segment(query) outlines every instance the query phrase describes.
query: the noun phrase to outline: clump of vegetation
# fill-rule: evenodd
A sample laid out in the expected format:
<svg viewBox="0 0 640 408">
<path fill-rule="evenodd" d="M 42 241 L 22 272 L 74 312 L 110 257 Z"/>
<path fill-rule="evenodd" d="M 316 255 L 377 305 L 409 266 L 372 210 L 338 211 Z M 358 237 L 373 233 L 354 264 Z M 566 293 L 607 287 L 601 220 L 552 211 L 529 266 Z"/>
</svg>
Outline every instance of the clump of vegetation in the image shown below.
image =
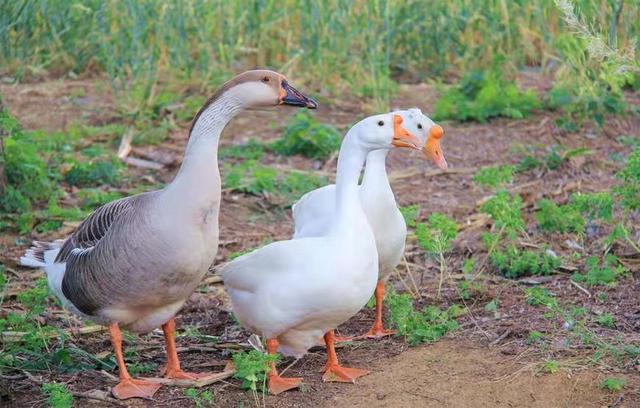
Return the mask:
<svg viewBox="0 0 640 408">
<path fill-rule="evenodd" d="M 71 408 L 73 404 L 73 396 L 68 390 L 64 384 L 54 383 L 44 383 L 42 386 L 42 390 L 47 397 L 47 403 L 49 407 L 54 408 Z"/>
<path fill-rule="evenodd" d="M 584 233 L 585 221 L 579 211 L 579 207 L 572 205 L 567 205 L 559 206 L 549 199 L 540 199 L 537 204 L 539 210 L 535 215 L 541 229 L 545 231 L 562 233 L 571 232 L 580 234 Z"/>
<path fill-rule="evenodd" d="M 597 317 L 596 319 L 596 323 L 603 327 L 612 328 L 615 326 L 615 318 L 612 314 L 608 313 L 603 313 L 603 314 Z"/>
<path fill-rule="evenodd" d="M 511 237 L 515 237 L 519 232 L 524 231 L 525 224 L 521 214 L 522 200 L 519 195 L 512 196 L 506 191 L 500 191 L 481 205 L 480 211 L 488 215 L 494 220 L 496 228 Z"/>
<path fill-rule="evenodd" d="M 626 379 L 613 377 L 608 377 L 603 380 L 601 384 L 601 388 L 611 392 L 620 392 L 626 385 Z"/>
<path fill-rule="evenodd" d="M 258 161 L 262 159 L 264 155 L 264 145 L 260 142 L 254 139 L 250 139 L 247 143 L 243 144 L 224 147 L 220 148 L 218 156 L 220 158 L 231 158 L 245 160 L 254 160 Z"/>
<path fill-rule="evenodd" d="M 457 236 L 458 227 L 455 221 L 443 214 L 436 212 L 429 217 L 428 223 L 419 223 L 416 228 L 416 234 L 420 247 L 430 256 L 432 256 L 439 261 L 440 271 L 440 277 L 438 291 L 438 296 L 440 296 L 443 281 L 446 268 L 446 263 L 444 254 L 450 250 L 453 242 Z"/>
<path fill-rule="evenodd" d="M 625 166 L 617 175 L 621 182 L 614 190 L 624 210 L 628 212 L 640 209 L 640 148 L 636 148 L 629 156 Z"/>
<path fill-rule="evenodd" d="M 466 74 L 458 85 L 447 90 L 436 103 L 435 107 L 434 116 L 437 120 L 450 119 L 465 121 L 474 120 L 483 123 L 493 117 L 505 117 L 519 119 L 527 116 L 534 110 L 540 107 L 540 101 L 533 90 L 521 91 L 513 80 L 507 78 L 501 63 L 497 61 L 492 69 L 486 71 L 474 70 Z"/>
<path fill-rule="evenodd" d="M 279 355 L 275 354 L 266 354 L 257 350 L 252 350 L 248 352 L 238 352 L 233 354 L 233 364 L 236 370 L 234 377 L 242 381 L 242 388 L 253 392 L 264 391 L 268 372 L 270 371 L 271 363 L 277 363 L 279 359 Z"/>
<path fill-rule="evenodd" d="M 490 258 L 493 265 L 507 278 L 516 278 L 529 275 L 552 275 L 561 265 L 560 259 L 545 252 L 537 252 L 526 250 L 520 250 L 513 246 L 509 246 L 504 250 L 497 249 L 491 253 Z"/>
<path fill-rule="evenodd" d="M 578 210 L 581 214 L 585 215 L 588 220 L 592 221 L 600 219 L 608 222 L 613 220 L 614 200 L 612 194 L 608 192 L 598 192 L 594 193 L 587 193 L 573 194 L 571 198 L 571 205 Z"/>
<path fill-rule="evenodd" d="M 187 388 L 184 392 L 185 396 L 192 401 L 196 408 L 204 408 L 211 407 L 215 406 L 213 393 L 209 390 L 199 391 L 195 388 Z"/>
<path fill-rule="evenodd" d="M 323 160 L 328 158 L 340 148 L 342 138 L 339 132 L 331 126 L 321 123 L 310 114 L 304 111 L 300 111 L 290 120 L 281 137 L 270 145 L 270 149 L 279 154 L 288 156 L 299 154 L 309 158 Z"/>
<path fill-rule="evenodd" d="M 438 340 L 447 333 L 458 329 L 458 324 L 455 319 L 466 311 L 458 305 L 454 305 L 445 310 L 441 310 L 436 307 L 430 306 L 426 306 L 420 311 L 414 308 L 413 301 L 410 295 L 406 294 L 389 293 L 387 297 L 387 303 L 389 308 L 390 318 L 396 329 L 399 335 L 404 336 L 410 345 L 416 345 L 424 343 L 431 343 Z"/>
<path fill-rule="evenodd" d="M 615 284 L 618 278 L 627 274 L 627 272 L 623 265 L 619 264 L 618 258 L 611 254 L 607 254 L 602 262 L 602 264 L 597 256 L 592 256 L 587 259 L 586 264 L 586 273 L 582 274 L 577 272 L 572 276 L 573 281 L 584 283 L 590 286 L 598 286 L 611 285 Z"/>
<path fill-rule="evenodd" d="M 58 194 L 59 190 L 54 180 L 50 175 L 50 171 L 45 154 L 51 150 L 51 144 L 58 142 L 59 138 L 53 138 L 47 142 L 41 133 L 33 132 L 24 132 L 17 120 L 4 109 L 0 100 L 0 139 L 2 143 L 0 151 L 0 169 L 4 168 L 4 173 L 0 173 L 0 177 L 5 179 L 0 181 L 0 211 L 11 213 L 23 212 L 31 210 L 33 204 L 46 200 L 53 195 Z"/>
<path fill-rule="evenodd" d="M 299 197 L 306 192 L 327 184 L 326 178 L 316 176 L 310 173 L 295 171 L 288 171 L 283 174 L 271 167 L 265 166 L 253 160 L 250 160 L 234 166 L 225 166 L 224 187 L 236 191 L 256 195 L 273 194 L 282 196 L 285 200 L 289 201 Z"/>
<path fill-rule="evenodd" d="M 407 227 L 414 228 L 416 227 L 417 219 L 419 215 L 420 209 L 418 205 L 414 204 L 415 205 L 410 205 L 398 208 L 400 211 L 406 223 Z"/>
<path fill-rule="evenodd" d="M 66 182 L 73 186 L 86 187 L 92 187 L 104 184 L 115 184 L 119 181 L 121 167 L 119 162 L 114 159 L 99 159 L 86 162 L 78 162 L 74 163 L 70 170 L 65 174 L 64 178 Z"/>
<path fill-rule="evenodd" d="M 549 148 L 544 150 L 538 149 L 528 148 L 525 155 L 516 166 L 516 172 L 526 172 L 537 168 L 541 168 L 550 171 L 556 170 L 572 158 L 592 154 L 591 150 L 587 148 L 566 149 L 558 145 L 554 145 Z"/>
<path fill-rule="evenodd" d="M 474 182 L 486 188 L 496 188 L 512 182 L 514 173 L 516 169 L 515 166 L 509 165 L 496 165 L 498 166 L 485 167 L 481 168 L 473 177 Z"/>
</svg>

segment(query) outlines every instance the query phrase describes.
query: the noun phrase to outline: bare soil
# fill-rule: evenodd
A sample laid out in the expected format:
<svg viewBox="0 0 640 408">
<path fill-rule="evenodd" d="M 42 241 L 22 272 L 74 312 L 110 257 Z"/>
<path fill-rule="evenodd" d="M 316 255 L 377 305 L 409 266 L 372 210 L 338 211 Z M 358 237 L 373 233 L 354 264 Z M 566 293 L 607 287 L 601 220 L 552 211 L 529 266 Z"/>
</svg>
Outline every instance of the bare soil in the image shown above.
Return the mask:
<svg viewBox="0 0 640 408">
<path fill-rule="evenodd" d="M 522 156 L 517 147 L 562 145 L 568 148 L 588 147 L 594 154 L 571 160 L 556 171 L 536 171 L 519 174 L 510 189 L 523 197 L 529 228 L 527 245 L 540 248 L 545 245 L 564 258 L 562 272 L 547 278 L 528 278 L 518 281 L 506 280 L 491 270 L 484 275 L 484 286 L 465 303 L 470 312 L 460 319 L 461 329 L 437 343 L 410 348 L 401 337 L 342 345 L 337 352 L 343 364 L 372 370 L 356 384 L 323 384 L 320 373 L 325 357 L 323 348 L 314 349 L 300 361 L 283 361 L 287 376 L 304 376 L 305 388 L 276 396 L 259 396 L 260 403 L 276 407 L 317 407 L 342 406 L 373 407 L 603 407 L 640 407 L 640 362 L 636 360 L 623 365 L 592 362 L 593 350 L 567 345 L 562 323 L 543 317 L 544 310 L 526 304 L 522 288 L 537 285 L 550 290 L 562 304 L 587 307 L 595 313 L 612 313 L 617 320 L 614 329 L 592 328 L 604 339 L 621 339 L 630 344 L 640 345 L 640 260 L 623 248 L 614 249 L 632 274 L 616 287 L 599 288 L 586 293 L 570 283 L 571 272 L 583 266 L 573 260 L 566 236 L 545 234 L 536 229 L 532 214 L 537 200 L 544 196 L 563 204 L 572 193 L 609 190 L 622 163 L 616 157 L 630 150 L 615 140 L 618 135 L 640 136 L 640 119 L 636 116 L 610 118 L 603 131 L 589 125 L 576 134 L 565 134 L 554 126 L 555 113 L 544 112 L 521 121 L 495 120 L 487 124 L 445 123 L 444 151 L 452 170 L 447 173 L 437 172 L 418 155 L 392 151 L 387 165 L 399 205 L 420 204 L 422 220 L 435 210 L 449 214 L 461 225 L 461 234 L 448 261 L 452 271 L 445 283 L 442 299 L 437 298 L 438 273 L 435 263 L 425 258 L 413 239 L 408 241 L 406 266 L 401 265 L 391 283 L 399 291 L 406 290 L 404 282 L 415 282 L 421 296 L 420 303 L 444 307 L 459 302 L 456 287 L 463 260 L 472 255 L 482 257 L 485 251 L 479 236 L 490 225 L 487 219 L 478 215 L 477 206 L 489 193 L 473 184 L 470 177 L 482 166 L 517 162 Z M 75 121 L 99 125 L 118 120 L 110 95 L 94 81 L 53 81 L 16 86 L 0 85 L 0 93 L 11 112 L 29 129 L 63 130 Z M 178 318 L 179 327 L 196 326 L 204 334 L 219 337 L 218 344 L 185 337 L 177 338 L 184 367 L 195 371 L 220 371 L 233 350 L 247 348 L 248 333 L 234 323 L 221 284 L 205 284 L 194 294 Z M 224 191 L 220 218 L 221 243 L 216 262 L 223 262 L 231 252 L 253 247 L 267 239 L 287 239 L 293 230 L 288 207 L 275 204 L 272 197 L 256 197 Z M 109 391 L 116 371 L 88 370 L 72 374 L 50 371 L 27 374 L 20 372 L 0 372 L 0 406 L 17 407 L 46 406 L 45 399 L 39 390 L 41 382 L 64 382 L 76 395 L 75 406 L 112 406 L 115 402 L 88 399 L 80 393 L 94 390 Z M 156 147 L 134 147 L 133 156 L 163 158 L 165 169 L 157 171 L 128 168 L 129 184 L 169 182 L 175 173 L 185 144 L 188 123 L 180 123 L 169 139 Z M 31 239 L 58 239 L 68 231 L 19 237 L 11 233 L 0 233 L 0 260 L 7 265 L 11 280 L 5 310 L 20 310 L 14 294 L 30 285 L 41 273 L 18 267 L 16 261 Z M 223 134 L 222 145 L 237 144 L 252 138 L 266 140 L 278 137 L 292 111 L 250 112 L 233 121 Z M 418 107 L 428 114 L 437 95 L 431 85 L 402 85 L 392 108 Z M 254 397 L 239 388 L 239 381 L 231 379 L 211 385 L 216 407 L 254 406 Z M 316 115 L 343 130 L 365 115 L 358 101 L 348 101 L 338 106 L 322 106 Z M 128 349 L 138 351 L 138 362 L 164 363 L 162 334 L 158 331 L 126 343 Z M 179 387 L 163 387 L 151 401 L 133 400 L 117 403 L 126 406 L 194 406 Z M 112 351 L 106 332 L 72 336 L 66 345 L 104 356 Z M 330 174 L 335 170 L 335 159 L 324 162 L 267 155 L 265 160 L 277 168 L 313 169 Z M 63 328 L 83 326 L 80 321 L 52 306 L 43 317 L 43 322 Z M 372 310 L 364 310 L 339 329 L 342 334 L 360 334 L 373 322 Z M 602 379 L 613 376 L 626 378 L 627 386 L 620 392 L 608 392 L 599 387 Z M 527 344 L 527 334 L 536 329 L 550 339 L 545 347 Z M 594 235 L 581 242 L 588 254 L 597 253 L 600 247 Z M 550 358 L 560 362 L 559 373 L 545 373 L 541 366 Z M 496 297 L 500 301 L 498 311 L 487 311 L 484 306 Z M 544 88 L 547 81 L 528 77 L 523 82 Z M 606 294 L 606 300 L 596 300 L 596 294 Z M 636 95 L 630 101 L 640 107 Z"/>
</svg>

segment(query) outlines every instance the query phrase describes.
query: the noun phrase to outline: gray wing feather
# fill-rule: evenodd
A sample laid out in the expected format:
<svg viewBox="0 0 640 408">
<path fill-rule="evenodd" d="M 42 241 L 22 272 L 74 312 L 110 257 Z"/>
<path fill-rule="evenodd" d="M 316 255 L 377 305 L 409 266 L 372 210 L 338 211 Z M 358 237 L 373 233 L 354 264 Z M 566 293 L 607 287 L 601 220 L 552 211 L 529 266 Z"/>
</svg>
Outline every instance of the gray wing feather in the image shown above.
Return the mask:
<svg viewBox="0 0 640 408">
<path fill-rule="evenodd" d="M 90 316 L 111 300 L 109 296 L 100 291 L 99 279 L 108 273 L 108 265 L 104 262 L 100 262 L 99 257 L 91 256 L 96 247 L 119 219 L 130 216 L 139 204 L 141 199 L 151 193 L 146 193 L 117 200 L 100 207 L 81 223 L 77 229 L 65 242 L 56 258 L 56 262 L 66 263 L 65 273 L 62 283 L 62 293 L 82 312 Z"/>
</svg>

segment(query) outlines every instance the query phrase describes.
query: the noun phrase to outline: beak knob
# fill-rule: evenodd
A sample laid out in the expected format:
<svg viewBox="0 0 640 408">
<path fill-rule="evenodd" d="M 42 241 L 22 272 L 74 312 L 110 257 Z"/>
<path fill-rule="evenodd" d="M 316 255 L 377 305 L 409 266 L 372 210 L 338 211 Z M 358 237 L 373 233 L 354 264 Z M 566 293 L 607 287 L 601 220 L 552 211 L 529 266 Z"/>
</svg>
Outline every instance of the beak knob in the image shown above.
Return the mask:
<svg viewBox="0 0 640 408">
<path fill-rule="evenodd" d="M 444 134 L 444 132 L 443 128 L 439 125 L 435 124 L 437 125 L 433 125 L 430 130 L 430 137 L 432 137 L 436 139 L 441 139 Z"/>
</svg>

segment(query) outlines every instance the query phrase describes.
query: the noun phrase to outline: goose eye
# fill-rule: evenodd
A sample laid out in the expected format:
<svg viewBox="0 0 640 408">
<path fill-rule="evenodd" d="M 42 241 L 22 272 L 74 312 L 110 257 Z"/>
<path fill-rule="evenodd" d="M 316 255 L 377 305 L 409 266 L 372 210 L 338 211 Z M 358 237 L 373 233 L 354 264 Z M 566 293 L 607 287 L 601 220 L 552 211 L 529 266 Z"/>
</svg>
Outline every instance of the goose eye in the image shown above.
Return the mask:
<svg viewBox="0 0 640 408">
<path fill-rule="evenodd" d="M 270 81 L 269 77 L 264 77 L 263 76 L 262 81 L 266 83 Z"/>
<path fill-rule="evenodd" d="M 380 122 L 379 120 L 377 124 L 380 126 L 384 126 L 384 121 L 381 120 Z"/>
<path fill-rule="evenodd" d="M 422 129 L 423 128 L 422 124 L 419 124 L 417 125 L 418 129 Z"/>
</svg>

